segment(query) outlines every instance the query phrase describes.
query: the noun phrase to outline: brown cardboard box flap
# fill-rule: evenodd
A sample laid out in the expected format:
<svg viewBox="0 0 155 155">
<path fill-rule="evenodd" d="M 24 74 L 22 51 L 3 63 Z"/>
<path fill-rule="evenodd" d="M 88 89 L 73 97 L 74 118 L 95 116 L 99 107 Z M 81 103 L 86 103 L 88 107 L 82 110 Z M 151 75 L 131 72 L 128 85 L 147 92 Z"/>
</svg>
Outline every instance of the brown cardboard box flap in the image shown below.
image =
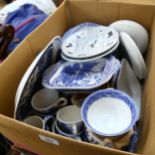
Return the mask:
<svg viewBox="0 0 155 155">
<path fill-rule="evenodd" d="M 1 114 L 7 115 L 0 115 L 0 129 L 1 133 L 18 144 L 30 149 L 39 154 L 46 155 L 56 154 L 59 155 L 77 155 L 81 154 L 98 155 L 127 155 L 132 153 L 112 149 L 104 148 L 94 145 L 76 141 L 35 128 L 24 124 L 8 117 L 9 116 L 13 115 L 14 100 L 17 87 L 26 69 L 30 64 L 38 52 L 40 52 L 53 37 L 58 34 L 62 35 L 69 27 L 80 23 L 89 21 L 107 25 L 112 22 L 121 19 L 127 19 L 136 21 L 145 26 L 150 33 L 151 39 L 147 59 L 148 76 L 146 80 L 143 95 L 143 102 L 141 130 L 141 135 L 139 140 L 139 144 L 137 148 L 138 153 L 146 155 L 153 155 L 155 151 L 155 136 L 154 138 L 155 126 L 154 122 L 155 114 L 154 92 L 155 86 L 155 72 L 154 68 L 155 64 L 155 22 L 154 18 L 155 12 L 155 5 L 154 1 L 139 1 L 133 0 L 129 1 L 105 0 L 98 1 L 92 0 L 73 0 L 69 1 L 64 1 L 55 13 L 50 17 L 33 32 L 23 42 L 5 62 L 0 67 L 0 72 L 2 76 L 0 76 L 1 85 L 0 86 L 0 105 Z"/>
</svg>

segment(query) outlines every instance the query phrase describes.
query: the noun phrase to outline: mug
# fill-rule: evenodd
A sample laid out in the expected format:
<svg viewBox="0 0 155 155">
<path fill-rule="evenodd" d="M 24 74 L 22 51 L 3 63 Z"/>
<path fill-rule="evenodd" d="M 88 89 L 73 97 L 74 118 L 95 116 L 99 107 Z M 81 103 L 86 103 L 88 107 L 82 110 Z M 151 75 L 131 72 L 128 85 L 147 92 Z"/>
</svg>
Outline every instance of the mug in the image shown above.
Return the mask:
<svg viewBox="0 0 155 155">
<path fill-rule="evenodd" d="M 56 114 L 57 124 L 60 129 L 66 133 L 71 134 L 77 135 L 83 128 L 83 122 L 81 117 L 80 108 L 75 105 L 69 105 L 71 106 L 67 106 L 62 108 L 58 110 Z"/>
<path fill-rule="evenodd" d="M 30 116 L 25 119 L 24 120 L 23 122 L 32 126 L 33 126 L 37 127 L 41 129 L 45 129 L 45 123 L 43 119 L 39 116 L 33 115 L 34 116 Z"/>
<path fill-rule="evenodd" d="M 31 105 L 34 110 L 40 113 L 49 113 L 49 112 L 58 108 L 60 108 L 66 105 L 67 104 L 67 100 L 65 98 L 61 97 L 59 97 L 59 93 L 55 90 L 50 90 L 52 89 L 43 88 L 45 89 L 42 89 L 36 92 L 33 96 L 31 101 Z"/>
</svg>

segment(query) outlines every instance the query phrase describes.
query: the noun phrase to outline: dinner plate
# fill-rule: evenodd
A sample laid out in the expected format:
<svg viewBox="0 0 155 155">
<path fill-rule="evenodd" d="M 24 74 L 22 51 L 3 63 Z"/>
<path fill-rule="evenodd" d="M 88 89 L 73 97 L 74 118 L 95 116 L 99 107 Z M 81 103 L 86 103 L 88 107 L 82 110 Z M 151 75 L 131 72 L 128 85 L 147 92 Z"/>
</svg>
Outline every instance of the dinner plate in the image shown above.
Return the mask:
<svg viewBox="0 0 155 155">
<path fill-rule="evenodd" d="M 75 63 L 63 61 L 63 60 L 54 65 L 53 65 L 46 70 L 43 76 L 42 85 L 47 88 L 51 89 L 68 90 L 88 90 L 96 88 L 108 82 L 111 78 L 120 68 L 120 63 L 115 57 L 111 56 L 111 57 L 106 59 L 104 58 L 97 60 L 98 61 L 79 63 Z"/>
<path fill-rule="evenodd" d="M 137 115 L 137 119 L 138 121 L 140 117 L 141 107 L 141 103 L 142 91 L 141 93 L 142 89 L 140 83 L 136 77 L 135 74 L 129 64 L 127 60 L 125 59 L 123 59 L 121 65 L 122 63 L 122 68 L 120 70 L 117 81 L 117 89 L 118 89 L 125 92 L 131 97 L 132 97 L 135 102 L 136 106 Z"/>
<path fill-rule="evenodd" d="M 90 58 L 85 58 L 81 59 L 83 58 L 80 59 L 76 58 L 78 59 L 74 58 L 72 58 L 65 56 L 61 51 L 61 55 L 62 59 L 63 59 L 70 62 L 86 62 L 95 61 L 109 55 L 110 54 L 114 53 L 117 49 L 119 45 L 119 40 L 118 42 L 113 48 L 106 52 L 100 55 L 94 56 Z"/>
<path fill-rule="evenodd" d="M 118 31 L 119 32 L 125 32 L 130 35 L 135 42 L 137 46 L 142 54 L 147 51 L 149 40 L 149 36 L 147 30 L 140 24 L 134 21 L 128 20 L 119 20 L 117 21 L 116 21 L 109 25 L 109 27 L 110 27 Z"/>
<path fill-rule="evenodd" d="M 90 58 L 104 53 L 108 51 L 114 47 L 118 42 L 119 38 L 118 32 L 115 30 L 106 26 L 99 25 L 94 23 L 82 23 L 70 29 L 64 34 L 62 42 L 62 52 L 65 56 L 76 59 L 77 58 Z"/>
<path fill-rule="evenodd" d="M 137 46 L 133 40 L 127 33 L 123 32 L 121 32 L 120 35 L 120 39 L 123 46 L 124 46 L 129 57 L 130 62 L 131 62 L 133 69 L 136 75 L 139 79 L 144 79 L 146 75 L 146 69 L 144 60 Z"/>
<path fill-rule="evenodd" d="M 55 60 L 58 53 L 58 49 L 60 49 L 61 43 L 61 38 L 58 36 L 56 37 L 50 41 L 50 42 L 45 48 L 42 52 L 39 53 L 39 54 L 34 60 L 25 73 L 18 87 L 15 98 L 15 106 L 14 113 L 15 119 L 20 112 L 20 108 L 22 107 L 26 109 L 27 109 L 28 108 L 27 104 L 29 104 L 29 101 L 33 91 L 34 91 L 35 87 L 35 84 L 39 78 L 43 73 L 47 67 L 51 65 Z M 27 106 L 27 108 L 25 107 Z"/>
</svg>

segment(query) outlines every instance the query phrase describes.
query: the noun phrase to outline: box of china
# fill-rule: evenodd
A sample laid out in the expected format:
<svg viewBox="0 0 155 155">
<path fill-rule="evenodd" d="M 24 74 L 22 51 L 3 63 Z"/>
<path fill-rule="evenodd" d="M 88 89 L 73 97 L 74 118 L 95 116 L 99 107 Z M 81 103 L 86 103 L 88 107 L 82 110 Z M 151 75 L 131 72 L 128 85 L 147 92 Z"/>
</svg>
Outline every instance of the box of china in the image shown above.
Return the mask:
<svg viewBox="0 0 155 155">
<path fill-rule="evenodd" d="M 154 79 L 154 62 L 155 57 L 154 53 L 155 49 L 154 41 L 155 37 L 155 24 L 154 20 L 155 10 L 155 3 L 152 1 L 143 1 L 139 2 L 138 0 L 126 1 L 108 0 L 110 1 L 83 1 L 72 0 L 68 1 L 64 1 L 55 13 L 50 17 L 30 35 L 27 37 L 15 51 L 19 55 L 13 56 L 8 62 L 4 62 L 5 66 L 1 71 L 5 73 L 0 77 L 1 84 L 0 87 L 0 113 L 1 111 L 0 120 L 0 132 L 16 144 L 38 154 L 48 155 L 53 154 L 61 155 L 78 154 L 94 154 L 98 155 L 100 154 L 113 155 L 142 154 L 151 155 L 155 151 L 154 146 L 155 143 L 154 134 L 155 129 L 154 124 L 154 120 L 155 110 L 153 97 L 155 84 Z M 108 25 L 114 21 L 124 19 L 133 20 L 141 24 L 149 31 L 150 37 L 150 44 L 147 53 L 146 59 L 148 74 L 146 78 L 143 90 L 142 115 L 141 120 L 141 131 L 137 147 L 136 153 L 131 153 L 103 147 L 78 141 L 60 136 L 56 134 L 27 125 L 14 119 L 13 120 L 14 103 L 16 91 L 20 81 L 24 73 L 36 56 L 48 43 L 54 36 L 63 34 L 67 29 L 80 23 L 90 21 L 104 25 Z"/>
</svg>

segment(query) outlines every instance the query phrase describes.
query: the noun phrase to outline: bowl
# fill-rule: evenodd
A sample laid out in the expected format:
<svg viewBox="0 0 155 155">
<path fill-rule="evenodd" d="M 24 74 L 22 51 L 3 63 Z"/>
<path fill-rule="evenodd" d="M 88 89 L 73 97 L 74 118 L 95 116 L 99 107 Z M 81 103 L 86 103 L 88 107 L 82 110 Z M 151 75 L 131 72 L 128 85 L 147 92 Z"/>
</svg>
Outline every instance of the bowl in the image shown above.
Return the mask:
<svg viewBox="0 0 155 155">
<path fill-rule="evenodd" d="M 103 136 L 111 137 L 114 136 L 118 136 L 123 134 L 129 131 L 134 125 L 136 121 L 137 117 L 135 106 L 135 104 L 132 98 L 131 98 L 125 93 L 121 91 L 114 89 L 102 89 L 104 90 L 99 90 L 93 93 L 87 97 L 84 101 L 81 109 L 81 113 L 82 119 L 86 127 L 98 135 Z"/>
</svg>

